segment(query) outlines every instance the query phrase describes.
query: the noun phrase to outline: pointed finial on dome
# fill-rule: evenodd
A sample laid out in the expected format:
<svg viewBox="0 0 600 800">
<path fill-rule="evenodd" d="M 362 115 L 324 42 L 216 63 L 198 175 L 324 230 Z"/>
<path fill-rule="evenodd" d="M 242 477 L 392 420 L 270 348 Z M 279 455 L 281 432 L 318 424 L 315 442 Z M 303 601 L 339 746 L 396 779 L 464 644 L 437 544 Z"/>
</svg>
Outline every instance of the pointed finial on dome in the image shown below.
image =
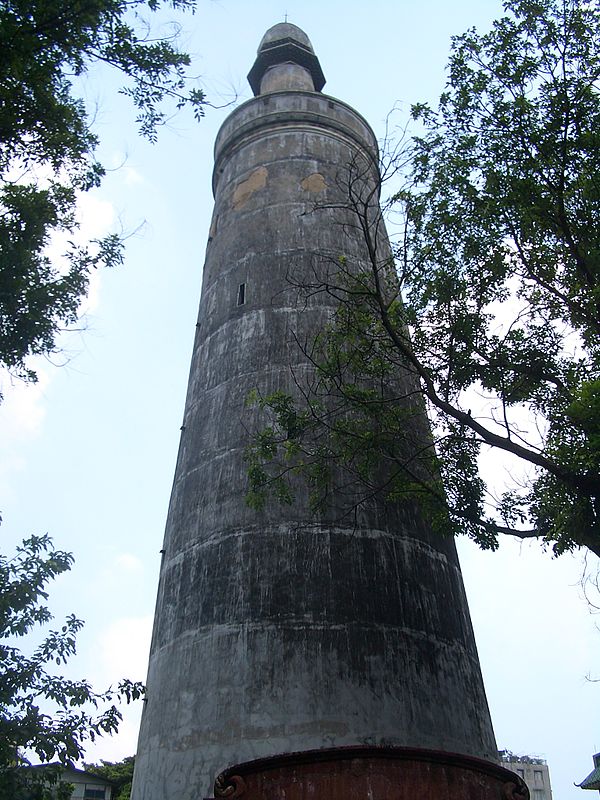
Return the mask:
<svg viewBox="0 0 600 800">
<path fill-rule="evenodd" d="M 321 91 L 325 83 L 325 78 L 308 36 L 297 26 L 288 22 L 285 14 L 286 20 L 273 26 L 267 30 L 260 43 L 256 61 L 247 77 L 255 95 L 263 94 L 275 91 L 298 90 L 311 91 Z"/>
</svg>

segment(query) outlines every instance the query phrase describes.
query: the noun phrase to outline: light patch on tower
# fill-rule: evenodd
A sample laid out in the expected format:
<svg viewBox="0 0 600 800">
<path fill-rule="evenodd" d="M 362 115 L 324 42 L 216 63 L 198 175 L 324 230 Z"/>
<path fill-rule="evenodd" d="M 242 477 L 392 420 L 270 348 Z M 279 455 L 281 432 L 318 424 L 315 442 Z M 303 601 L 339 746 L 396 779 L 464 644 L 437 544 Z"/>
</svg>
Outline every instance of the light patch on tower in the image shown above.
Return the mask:
<svg viewBox="0 0 600 800">
<path fill-rule="evenodd" d="M 319 193 L 327 189 L 327 184 L 322 174 L 315 172 L 302 180 L 301 185 L 304 190 L 310 193 Z"/>
<path fill-rule="evenodd" d="M 259 190 L 265 188 L 267 182 L 268 172 L 267 167 L 261 166 L 253 171 L 248 178 L 240 183 L 234 191 L 232 204 L 234 209 L 238 210 L 244 207 L 248 202 L 254 193 Z"/>
</svg>

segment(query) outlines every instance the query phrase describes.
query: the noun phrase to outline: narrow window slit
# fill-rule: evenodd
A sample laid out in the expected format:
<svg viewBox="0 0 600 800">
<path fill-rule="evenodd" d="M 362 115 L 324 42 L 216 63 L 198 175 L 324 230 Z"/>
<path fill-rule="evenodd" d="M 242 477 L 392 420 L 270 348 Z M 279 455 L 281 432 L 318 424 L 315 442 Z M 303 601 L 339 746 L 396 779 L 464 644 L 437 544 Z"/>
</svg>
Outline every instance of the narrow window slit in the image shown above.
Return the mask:
<svg viewBox="0 0 600 800">
<path fill-rule="evenodd" d="M 245 304 L 246 298 L 246 283 L 241 283 L 238 288 L 237 299 L 237 305 L 240 306 Z"/>
</svg>

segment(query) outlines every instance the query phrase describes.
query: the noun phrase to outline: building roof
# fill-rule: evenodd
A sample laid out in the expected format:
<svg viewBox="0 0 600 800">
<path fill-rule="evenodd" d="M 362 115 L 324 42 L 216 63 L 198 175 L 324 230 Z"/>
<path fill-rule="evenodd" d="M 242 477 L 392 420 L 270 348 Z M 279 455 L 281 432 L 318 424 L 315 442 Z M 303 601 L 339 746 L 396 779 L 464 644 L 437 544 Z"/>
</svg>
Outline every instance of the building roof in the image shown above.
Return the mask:
<svg viewBox="0 0 600 800">
<path fill-rule="evenodd" d="M 258 52 L 278 41 L 290 39 L 302 45 L 314 53 L 313 47 L 307 34 L 300 27 L 288 22 L 278 23 L 267 30 L 262 39 L 258 48 Z"/>
<path fill-rule="evenodd" d="M 579 784 L 574 784 L 584 789 L 600 790 L 600 753 L 596 753 L 593 757 L 594 768 L 590 774 Z"/>
<path fill-rule="evenodd" d="M 581 783 L 576 785 L 583 789 L 600 790 L 600 766 L 596 766 L 592 771 Z"/>
<path fill-rule="evenodd" d="M 305 68 L 311 74 L 316 92 L 320 92 L 325 84 L 325 78 L 318 59 L 315 54 L 309 38 L 303 30 L 288 22 L 278 23 L 267 30 L 260 43 L 256 60 L 248 75 L 248 79 L 255 96 L 259 95 L 261 80 L 268 68 L 278 64 L 289 62 L 295 63 Z"/>
<path fill-rule="evenodd" d="M 547 765 L 546 760 L 538 756 L 522 755 L 518 755 L 508 750 L 499 751 L 500 760 L 505 763 L 515 764 L 513 763 L 536 765 Z"/>
<path fill-rule="evenodd" d="M 90 782 L 99 783 L 112 786 L 116 785 L 115 781 L 87 771 L 79 769 L 73 766 L 66 766 L 55 761 L 54 763 L 34 765 L 23 767 L 23 769 L 36 771 L 55 770 L 59 769 L 64 773 L 75 774 L 79 776 L 83 779 L 87 779 Z"/>
</svg>

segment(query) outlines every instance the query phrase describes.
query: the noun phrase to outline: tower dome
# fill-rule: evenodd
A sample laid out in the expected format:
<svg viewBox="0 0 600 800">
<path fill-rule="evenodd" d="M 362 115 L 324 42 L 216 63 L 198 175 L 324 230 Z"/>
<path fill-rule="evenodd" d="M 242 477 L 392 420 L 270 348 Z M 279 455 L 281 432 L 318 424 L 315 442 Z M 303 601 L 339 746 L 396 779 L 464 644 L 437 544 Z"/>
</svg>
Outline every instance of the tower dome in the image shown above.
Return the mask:
<svg viewBox="0 0 600 800">
<path fill-rule="evenodd" d="M 307 34 L 300 27 L 288 22 L 278 23 L 267 30 L 260 43 L 257 52 L 259 53 L 264 49 L 271 46 L 275 43 L 285 40 L 292 40 L 296 43 L 308 49 L 314 54 L 314 50 Z"/>
<path fill-rule="evenodd" d="M 256 60 L 248 75 L 248 79 L 255 96 L 278 91 L 313 91 L 320 92 L 325 84 L 325 78 L 309 38 L 305 32 L 297 26 L 288 22 L 282 22 L 271 27 L 264 35 L 258 48 Z"/>
</svg>

